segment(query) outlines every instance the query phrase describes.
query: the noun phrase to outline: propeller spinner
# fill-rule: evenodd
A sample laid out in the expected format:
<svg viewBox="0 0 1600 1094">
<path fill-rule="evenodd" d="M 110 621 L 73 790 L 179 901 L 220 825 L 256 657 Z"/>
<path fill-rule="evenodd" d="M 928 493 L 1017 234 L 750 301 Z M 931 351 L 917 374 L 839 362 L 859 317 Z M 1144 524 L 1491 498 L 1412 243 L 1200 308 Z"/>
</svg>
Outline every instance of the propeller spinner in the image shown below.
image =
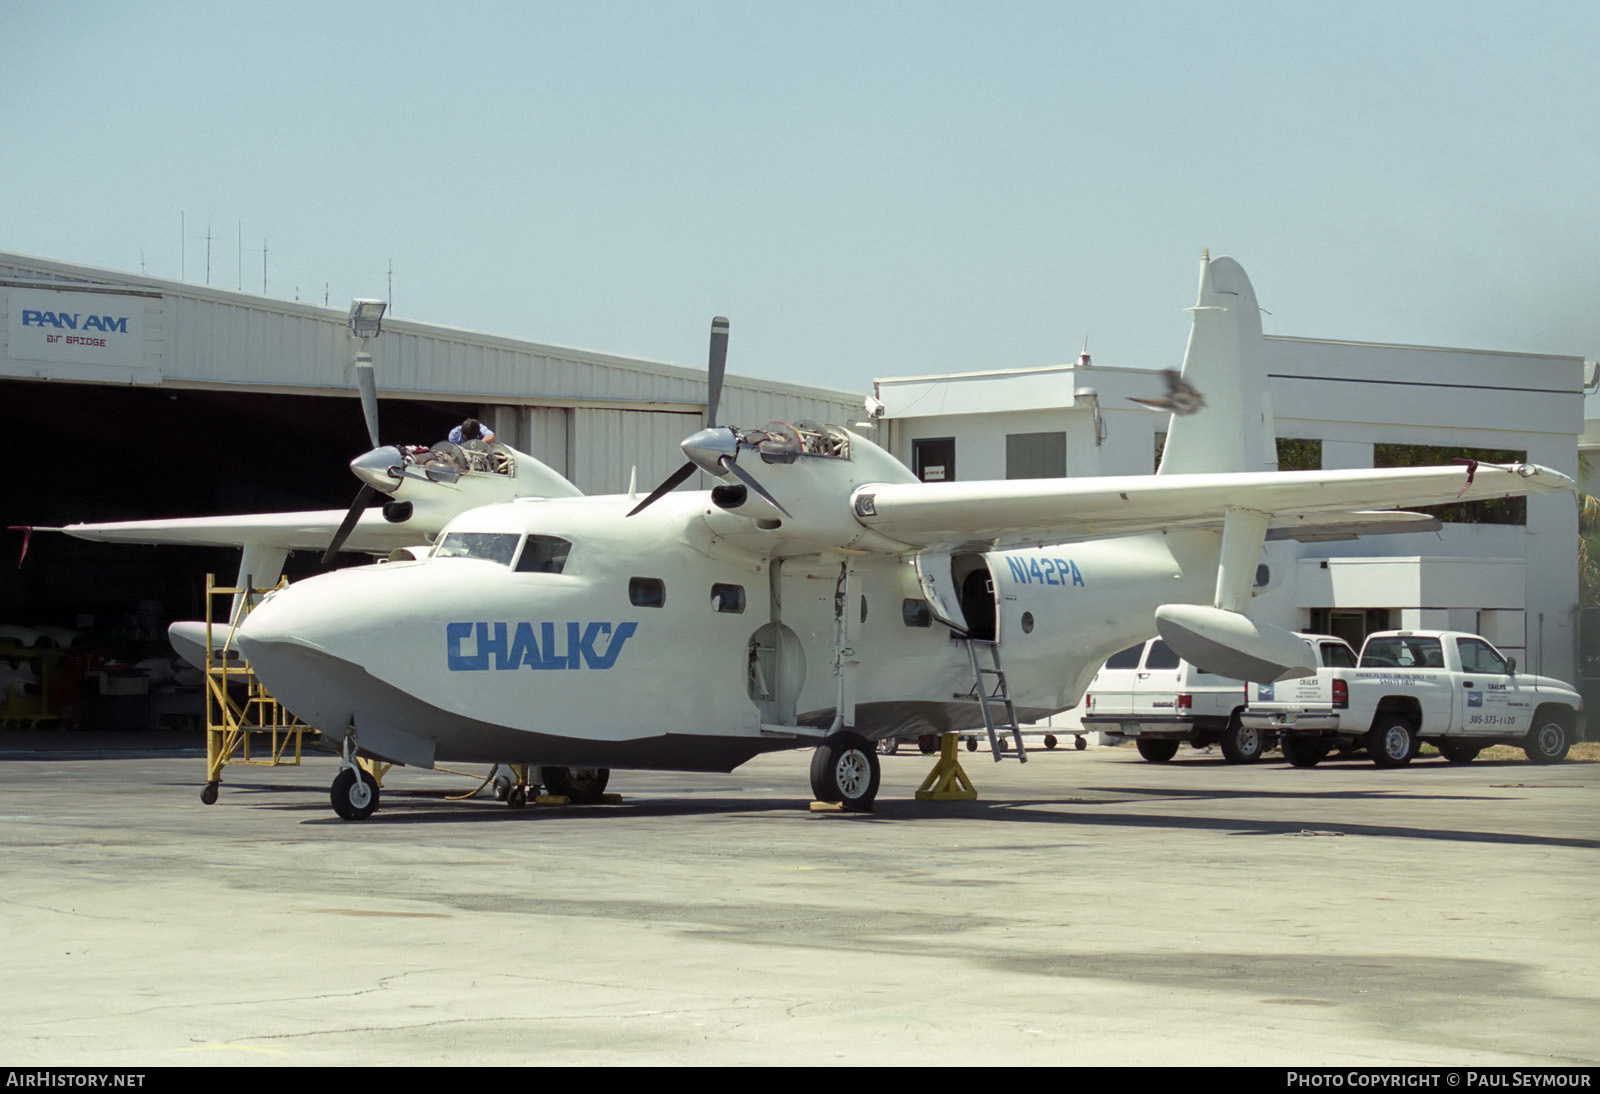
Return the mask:
<svg viewBox="0 0 1600 1094">
<path fill-rule="evenodd" d="M 689 460 L 670 475 L 626 515 L 632 516 L 644 510 L 684 482 L 700 469 L 718 478 L 735 477 L 780 512 L 792 519 L 792 515 L 747 471 L 738 465 L 737 458 L 741 448 L 766 452 L 768 447 L 776 438 L 765 432 L 755 431 L 742 435 L 735 427 L 716 425 L 725 373 L 729 327 L 728 318 L 719 316 L 712 320 L 708 365 L 708 385 L 706 427 L 686 438 L 679 446 Z"/>
</svg>

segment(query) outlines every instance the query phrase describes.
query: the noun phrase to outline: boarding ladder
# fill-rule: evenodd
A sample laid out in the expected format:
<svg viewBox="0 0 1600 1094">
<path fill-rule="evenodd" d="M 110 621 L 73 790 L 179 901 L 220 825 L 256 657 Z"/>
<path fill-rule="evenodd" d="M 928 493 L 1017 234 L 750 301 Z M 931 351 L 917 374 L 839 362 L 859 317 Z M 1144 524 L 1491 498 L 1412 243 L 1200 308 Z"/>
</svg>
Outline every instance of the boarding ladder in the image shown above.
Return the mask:
<svg viewBox="0 0 1600 1094">
<path fill-rule="evenodd" d="M 218 586 L 210 573 L 206 581 L 206 643 L 209 654 L 205 668 L 207 751 L 207 783 L 201 799 L 207 804 L 215 803 L 223 770 L 229 763 L 267 766 L 300 765 L 305 735 L 318 736 L 318 731 L 289 714 L 267 690 L 233 645 L 236 630 L 258 598 L 273 589 L 253 587 L 249 578 L 243 587 Z M 218 597 L 233 598 L 225 613 L 217 613 Z"/>
<path fill-rule="evenodd" d="M 967 637 L 962 639 L 967 648 L 974 675 L 974 686 L 969 696 L 977 699 L 981 708 L 993 758 L 997 763 L 1010 754 L 1020 762 L 1027 762 L 1027 756 L 1002 664 L 998 642 Z M 987 650 L 993 667 L 984 667 L 980 659 L 980 648 Z"/>
</svg>

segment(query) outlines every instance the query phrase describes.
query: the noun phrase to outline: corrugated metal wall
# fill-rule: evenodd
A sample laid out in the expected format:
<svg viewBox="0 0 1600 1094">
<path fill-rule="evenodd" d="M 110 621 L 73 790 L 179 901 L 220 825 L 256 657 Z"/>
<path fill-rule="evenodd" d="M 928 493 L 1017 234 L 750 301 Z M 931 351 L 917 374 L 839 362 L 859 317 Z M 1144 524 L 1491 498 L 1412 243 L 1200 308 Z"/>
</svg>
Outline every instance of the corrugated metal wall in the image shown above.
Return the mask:
<svg viewBox="0 0 1600 1094">
<path fill-rule="evenodd" d="M 547 463 L 586 493 L 623 493 L 636 466 L 640 491 L 647 492 L 684 462 L 678 443 L 702 426 L 707 377 L 702 370 L 525 342 L 410 322 L 385 321 L 383 333 L 371 345 L 380 394 L 468 401 L 501 439 Z M 144 365 L 122 360 L 118 366 L 8 360 L 0 345 L 0 375 L 196 387 L 226 386 L 237 390 L 349 393 L 354 386 L 351 365 L 356 347 L 341 310 L 0 254 L 0 332 L 7 306 L 8 281 L 38 298 L 40 285 L 73 290 L 49 295 L 93 300 L 95 291 L 141 293 L 111 297 L 125 310 L 143 306 Z M 863 415 L 858 397 L 845 393 L 729 376 L 719 415 L 721 422 L 756 428 L 772 420 L 830 422 L 847 425 Z M 701 474 L 684 485 L 701 490 L 712 484 Z"/>
</svg>

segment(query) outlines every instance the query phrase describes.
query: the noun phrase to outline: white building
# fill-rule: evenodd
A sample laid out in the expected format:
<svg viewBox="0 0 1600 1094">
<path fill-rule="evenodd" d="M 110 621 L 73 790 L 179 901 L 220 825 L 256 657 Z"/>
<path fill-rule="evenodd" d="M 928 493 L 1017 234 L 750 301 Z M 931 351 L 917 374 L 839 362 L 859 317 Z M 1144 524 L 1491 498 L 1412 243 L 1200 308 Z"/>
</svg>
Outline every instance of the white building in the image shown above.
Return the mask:
<svg viewBox="0 0 1600 1094">
<path fill-rule="evenodd" d="M 1343 635 L 1356 645 L 1369 631 L 1389 627 L 1445 627 L 1482 632 L 1531 671 L 1575 679 L 1578 592 L 1576 507 L 1571 494 L 1556 494 L 1498 507 L 1492 522 L 1458 523 L 1464 512 L 1447 513 L 1441 531 L 1318 542 L 1269 541 L 1254 613 L 1282 625 Z M 1568 357 L 1267 337 L 1260 346 L 1281 450 L 1295 467 L 1348 468 L 1447 461 L 1452 453 L 1419 453 L 1394 446 L 1428 446 L 1488 453 L 1508 452 L 1577 477 L 1577 438 L 1583 427 L 1583 359 Z M 879 379 L 875 395 L 884 405 L 883 429 L 890 449 L 926 480 L 1152 473 L 1169 418 L 1131 401 L 1165 393 L 1163 374 L 1144 369 L 1104 368 L 1082 362 L 1072 366 Z"/>
</svg>

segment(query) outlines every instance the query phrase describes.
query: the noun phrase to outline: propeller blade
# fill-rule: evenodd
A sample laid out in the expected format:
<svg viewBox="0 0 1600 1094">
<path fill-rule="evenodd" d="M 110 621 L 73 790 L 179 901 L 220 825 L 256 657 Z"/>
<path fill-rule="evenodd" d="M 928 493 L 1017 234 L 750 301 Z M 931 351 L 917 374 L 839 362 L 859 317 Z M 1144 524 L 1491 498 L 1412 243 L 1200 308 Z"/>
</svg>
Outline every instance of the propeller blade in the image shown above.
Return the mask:
<svg viewBox="0 0 1600 1094">
<path fill-rule="evenodd" d="M 345 517 L 337 530 L 322 559 L 321 566 L 328 567 L 354 529 L 371 498 L 378 493 L 369 486 L 363 484 Z"/>
<path fill-rule="evenodd" d="M 681 467 L 665 480 L 647 497 L 631 510 L 627 515 L 631 517 L 648 507 L 688 479 L 699 467 L 692 461 Z"/>
<path fill-rule="evenodd" d="M 707 408 L 705 426 L 710 427 L 717 425 L 717 417 L 725 372 L 729 331 L 729 321 L 726 317 L 718 316 L 712 320 L 708 365 L 708 387 Z"/>
<path fill-rule="evenodd" d="M 722 466 L 729 471 L 785 516 L 791 519 L 795 519 L 792 514 L 779 503 L 751 474 L 740 467 L 736 460 L 730 459 L 722 460 Z"/>
<path fill-rule="evenodd" d="M 378 408 L 375 384 L 374 366 L 371 356 L 364 351 L 358 354 L 355 365 L 355 376 L 359 390 L 361 404 L 372 448 L 380 447 L 378 428 Z"/>
</svg>

